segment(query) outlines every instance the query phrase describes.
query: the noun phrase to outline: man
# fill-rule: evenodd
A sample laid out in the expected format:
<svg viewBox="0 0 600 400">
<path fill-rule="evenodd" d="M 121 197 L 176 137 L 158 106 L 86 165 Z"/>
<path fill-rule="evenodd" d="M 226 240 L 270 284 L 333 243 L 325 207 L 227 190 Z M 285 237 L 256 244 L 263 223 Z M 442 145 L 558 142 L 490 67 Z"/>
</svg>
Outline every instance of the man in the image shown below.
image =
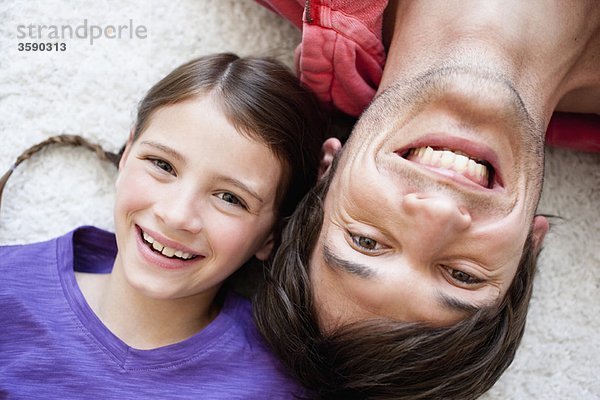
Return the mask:
<svg viewBox="0 0 600 400">
<path fill-rule="evenodd" d="M 265 335 L 304 382 L 327 396 L 381 398 L 474 398 L 489 388 L 510 363 L 523 332 L 536 258 L 549 225 L 545 217 L 534 215 L 542 188 L 544 136 L 554 110 L 600 114 L 600 8 L 594 1 L 480 2 L 399 1 L 388 4 L 383 17 L 382 43 L 387 47 L 387 57 L 380 82 L 372 75 L 378 94 L 360 118 L 344 148 L 335 138 L 324 142 L 323 180 L 292 219 L 273 267 L 273 279 L 257 303 L 258 320 Z M 340 21 L 341 7 L 360 7 L 360 2 L 307 2 L 304 27 L 312 21 Z M 592 150 L 597 143 L 598 117 L 590 116 L 582 134 Z M 344 106 L 343 97 L 331 84 L 332 103 Z M 303 33 L 302 53 L 310 49 L 307 33 Z M 571 132 L 563 130 L 557 136 L 563 143 Z M 274 306 L 261 316 L 268 303 Z"/>
</svg>

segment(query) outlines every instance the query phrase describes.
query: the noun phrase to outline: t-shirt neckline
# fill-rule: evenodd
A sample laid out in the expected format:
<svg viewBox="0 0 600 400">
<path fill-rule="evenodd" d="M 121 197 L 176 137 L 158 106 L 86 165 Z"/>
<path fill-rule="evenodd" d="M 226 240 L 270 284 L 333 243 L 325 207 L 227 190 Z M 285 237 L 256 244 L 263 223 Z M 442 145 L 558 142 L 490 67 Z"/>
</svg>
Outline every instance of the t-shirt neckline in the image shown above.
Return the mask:
<svg viewBox="0 0 600 400">
<path fill-rule="evenodd" d="M 175 365 L 187 362 L 203 353 L 210 352 L 217 340 L 222 345 L 224 341 L 233 340 L 234 329 L 231 329 L 234 324 L 236 305 L 242 298 L 232 293 L 227 295 L 222 308 L 216 318 L 199 332 L 181 342 L 149 350 L 140 350 L 129 346 L 109 330 L 95 314 L 85 299 L 76 281 L 75 270 L 96 273 L 106 273 L 111 271 L 117 249 L 114 234 L 94 227 L 85 226 L 79 228 L 60 238 L 57 247 L 57 259 L 65 261 L 58 263 L 59 274 L 65 298 L 79 321 L 80 327 L 96 345 L 123 369 L 142 369 L 171 368 Z"/>
</svg>

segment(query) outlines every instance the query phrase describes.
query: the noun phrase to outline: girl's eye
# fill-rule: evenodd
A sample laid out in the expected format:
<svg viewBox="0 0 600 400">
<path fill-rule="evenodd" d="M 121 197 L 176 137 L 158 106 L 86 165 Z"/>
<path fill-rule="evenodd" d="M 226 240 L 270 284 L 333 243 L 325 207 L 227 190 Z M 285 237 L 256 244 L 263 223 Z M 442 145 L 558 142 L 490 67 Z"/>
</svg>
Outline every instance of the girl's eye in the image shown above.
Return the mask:
<svg viewBox="0 0 600 400">
<path fill-rule="evenodd" d="M 382 247 L 377 241 L 371 238 L 364 236 L 357 235 L 351 234 L 351 238 L 354 244 L 360 248 L 367 251 L 376 251 L 381 249 Z"/>
<path fill-rule="evenodd" d="M 227 192 L 222 192 L 224 193 L 220 193 L 216 196 L 218 197 L 222 200 L 233 205 L 239 206 L 245 209 L 246 205 L 236 196 L 231 193 Z"/>
<path fill-rule="evenodd" d="M 448 268 L 448 272 L 453 280 L 462 285 L 474 285 L 482 282 L 481 280 L 470 275 L 469 274 L 459 270 Z"/>
<path fill-rule="evenodd" d="M 174 174 L 174 170 L 172 166 L 167 162 L 163 160 L 159 159 L 151 159 L 150 161 L 156 166 L 161 169 L 170 174 Z"/>
</svg>

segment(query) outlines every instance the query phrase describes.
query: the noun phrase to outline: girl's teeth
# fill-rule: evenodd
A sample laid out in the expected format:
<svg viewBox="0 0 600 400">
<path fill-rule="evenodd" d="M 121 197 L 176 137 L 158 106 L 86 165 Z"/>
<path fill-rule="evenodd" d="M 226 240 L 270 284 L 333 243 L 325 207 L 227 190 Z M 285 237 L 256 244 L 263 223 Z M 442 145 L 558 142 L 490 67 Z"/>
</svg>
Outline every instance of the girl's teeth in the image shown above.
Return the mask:
<svg viewBox="0 0 600 400">
<path fill-rule="evenodd" d="M 159 252 L 163 255 L 170 258 L 175 257 L 173 256 L 183 259 L 190 259 L 194 257 L 193 254 L 174 249 L 163 245 L 157 241 L 155 239 L 145 232 L 143 232 L 142 236 L 147 243 L 151 244 L 154 249 Z"/>
<path fill-rule="evenodd" d="M 168 247 L 164 247 L 162 250 L 162 254 L 168 257 L 173 257 L 174 253 L 175 255 L 175 250 L 171 248 Z"/>
<path fill-rule="evenodd" d="M 143 232 L 143 236 L 144 240 L 151 244 L 154 242 L 154 238 L 153 238 L 145 232 Z"/>
</svg>

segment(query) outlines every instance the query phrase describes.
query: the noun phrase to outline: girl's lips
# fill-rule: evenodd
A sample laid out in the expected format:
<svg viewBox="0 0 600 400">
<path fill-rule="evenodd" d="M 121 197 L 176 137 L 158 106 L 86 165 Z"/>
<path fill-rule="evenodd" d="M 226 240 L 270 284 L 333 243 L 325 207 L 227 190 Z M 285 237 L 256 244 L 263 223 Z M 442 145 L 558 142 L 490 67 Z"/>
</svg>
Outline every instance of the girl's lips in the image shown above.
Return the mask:
<svg viewBox="0 0 600 400">
<path fill-rule="evenodd" d="M 186 260 L 168 257 L 150 248 L 151 246 L 143 239 L 142 234 L 143 230 L 138 226 L 136 226 L 137 233 L 136 236 L 136 243 L 138 251 L 142 258 L 148 263 L 162 269 L 171 270 L 178 270 L 191 267 L 206 257 L 202 255 L 198 255 L 194 253 L 196 257 Z M 178 249 L 183 247 L 180 244 Z M 172 244 L 174 242 L 166 240 Z"/>
<path fill-rule="evenodd" d="M 182 245 L 167 238 L 156 232 L 140 226 L 136 225 L 136 228 L 141 235 L 143 231 L 145 232 L 163 245 L 178 250 L 182 252 L 189 253 L 195 255 L 200 255 L 198 251 Z"/>
</svg>

